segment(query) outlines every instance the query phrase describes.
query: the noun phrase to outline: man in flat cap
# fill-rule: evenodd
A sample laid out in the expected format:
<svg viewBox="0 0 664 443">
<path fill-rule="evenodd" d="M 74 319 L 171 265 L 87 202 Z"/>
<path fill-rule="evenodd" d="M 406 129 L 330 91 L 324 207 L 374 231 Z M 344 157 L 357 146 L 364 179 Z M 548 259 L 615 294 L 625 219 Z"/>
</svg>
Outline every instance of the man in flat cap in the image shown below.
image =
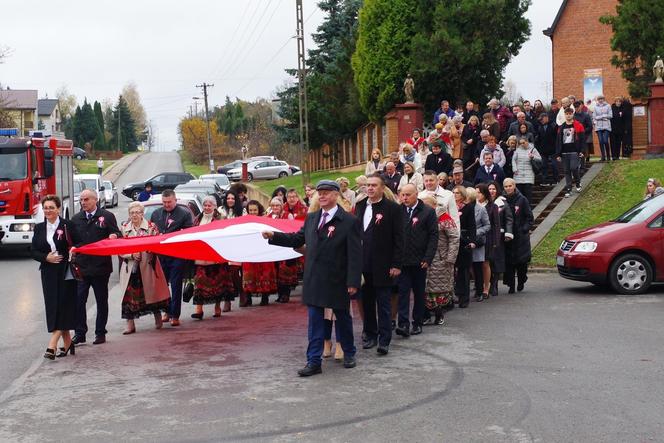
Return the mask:
<svg viewBox="0 0 664 443">
<path fill-rule="evenodd" d="M 344 367 L 351 368 L 356 366 L 352 319 L 350 312 L 350 297 L 355 294 L 360 286 L 362 265 L 361 226 L 356 217 L 342 209 L 337 203 L 340 193 L 340 187 L 335 181 L 323 180 L 316 185 L 321 210 L 309 213 L 302 228 L 296 233 L 284 233 L 267 231 L 262 234 L 272 244 L 296 249 L 306 244 L 306 257 L 303 281 L 303 302 L 308 307 L 308 334 L 307 365 L 297 373 L 303 377 L 322 373 L 321 366 L 325 332 L 324 308 L 332 308 L 336 318 L 336 334 L 344 352 Z"/>
</svg>

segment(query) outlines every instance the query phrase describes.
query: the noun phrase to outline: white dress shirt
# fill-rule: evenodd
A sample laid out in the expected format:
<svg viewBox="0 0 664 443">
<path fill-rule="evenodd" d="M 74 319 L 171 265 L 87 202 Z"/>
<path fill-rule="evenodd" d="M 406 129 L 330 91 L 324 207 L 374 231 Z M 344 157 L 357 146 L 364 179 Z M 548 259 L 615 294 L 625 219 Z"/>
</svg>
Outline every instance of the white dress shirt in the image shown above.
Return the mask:
<svg viewBox="0 0 664 443">
<path fill-rule="evenodd" d="M 51 252 L 57 252 L 56 246 L 54 242 L 54 236 L 60 223 L 60 218 L 58 217 L 54 223 L 50 223 L 47 219 L 46 222 L 46 239 L 48 243 L 51 248 Z"/>
</svg>

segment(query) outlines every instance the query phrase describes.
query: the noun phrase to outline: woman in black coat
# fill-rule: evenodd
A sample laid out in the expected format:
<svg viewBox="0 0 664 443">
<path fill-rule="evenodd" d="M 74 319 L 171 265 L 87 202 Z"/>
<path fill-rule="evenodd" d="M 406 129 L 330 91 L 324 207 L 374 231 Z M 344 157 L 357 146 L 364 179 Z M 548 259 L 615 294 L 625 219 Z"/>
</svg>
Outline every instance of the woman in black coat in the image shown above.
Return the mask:
<svg viewBox="0 0 664 443">
<path fill-rule="evenodd" d="M 530 231 L 534 220 L 530 205 L 525 197 L 516 188 L 515 180 L 507 178 L 504 183 L 506 199 L 513 213 L 513 230 L 514 238 L 511 242 L 507 244 L 506 261 L 506 274 L 505 278 L 506 282 L 509 287 L 509 294 L 514 293 L 515 272 L 518 280 L 517 290 L 522 291 L 527 280 L 527 270 L 531 257 Z"/>
<path fill-rule="evenodd" d="M 33 258 L 41 263 L 40 268 L 48 331 L 52 333 L 44 358 L 54 360 L 56 356 L 55 351 L 61 337 L 64 345 L 56 357 L 63 357 L 70 353 L 74 355 L 75 347 L 71 340 L 70 331 L 76 327 L 76 282 L 71 275 L 67 275 L 70 248 L 79 243 L 79 236 L 72 222 L 60 218 L 61 201 L 57 196 L 49 195 L 42 200 L 42 206 L 46 220 L 41 223 L 36 224 L 32 242 L 31 253 Z"/>
<path fill-rule="evenodd" d="M 498 296 L 498 280 L 506 270 L 506 245 L 513 240 L 513 215 L 510 207 L 502 193 L 502 187 L 497 182 L 493 181 L 488 183 L 489 192 L 493 203 L 498 209 L 500 220 L 500 234 L 491 262 L 491 281 L 490 296 Z"/>
<path fill-rule="evenodd" d="M 465 203 L 467 196 L 466 190 L 462 185 L 457 185 L 453 191 L 459 214 L 460 220 L 460 237 L 459 250 L 456 262 L 455 293 L 459 301 L 459 308 L 465 308 L 469 305 L 470 289 L 470 278 L 469 274 L 473 263 L 472 251 L 476 245 L 475 203 L 467 204 Z"/>
</svg>

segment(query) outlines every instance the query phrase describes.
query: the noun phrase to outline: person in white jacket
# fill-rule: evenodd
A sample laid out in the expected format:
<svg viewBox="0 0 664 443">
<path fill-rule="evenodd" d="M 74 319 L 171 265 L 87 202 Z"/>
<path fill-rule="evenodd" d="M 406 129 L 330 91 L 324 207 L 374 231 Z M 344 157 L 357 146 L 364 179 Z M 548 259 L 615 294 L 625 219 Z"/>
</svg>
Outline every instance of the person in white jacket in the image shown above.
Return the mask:
<svg viewBox="0 0 664 443">
<path fill-rule="evenodd" d="M 534 146 L 528 142 L 528 138 L 519 138 L 517 146 L 512 157 L 512 165 L 513 177 L 516 183 L 517 189 L 525 196 L 529 203 L 532 202 L 532 188 L 535 182 L 535 173 L 532 164 L 533 159 L 542 162 L 542 157 Z"/>
<path fill-rule="evenodd" d="M 424 187 L 423 182 L 423 178 L 421 174 L 417 172 L 415 166 L 413 162 L 407 161 L 404 166 L 404 174 L 401 178 L 398 188 L 398 192 L 407 184 L 412 184 L 416 187 L 418 192 L 423 190 Z"/>
</svg>

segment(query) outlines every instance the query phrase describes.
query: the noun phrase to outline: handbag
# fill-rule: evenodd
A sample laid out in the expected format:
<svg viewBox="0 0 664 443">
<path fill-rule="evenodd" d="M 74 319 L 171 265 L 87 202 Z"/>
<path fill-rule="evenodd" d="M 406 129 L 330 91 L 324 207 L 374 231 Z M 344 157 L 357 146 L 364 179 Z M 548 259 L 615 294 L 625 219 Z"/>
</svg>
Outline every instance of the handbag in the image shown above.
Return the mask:
<svg viewBox="0 0 664 443">
<path fill-rule="evenodd" d="M 534 157 L 532 158 L 531 159 L 531 164 L 534 174 L 534 175 L 538 175 L 542 172 L 543 166 L 543 161 Z M 531 154 L 533 152 L 532 148 L 531 150 Z"/>
<path fill-rule="evenodd" d="M 183 291 L 182 294 L 182 298 L 183 302 L 188 303 L 192 298 L 194 294 L 194 285 L 193 280 L 187 280 Z"/>
<path fill-rule="evenodd" d="M 75 257 L 70 252 L 69 258 L 69 262 L 67 267 L 67 271 L 65 275 L 65 280 L 70 280 L 74 279 L 79 281 L 83 281 L 83 275 L 80 266 L 77 262 Z M 66 224 L 64 227 L 66 240 L 70 249 L 74 246 L 68 233 Z M 69 279 L 68 276 L 72 276 Z"/>
</svg>

